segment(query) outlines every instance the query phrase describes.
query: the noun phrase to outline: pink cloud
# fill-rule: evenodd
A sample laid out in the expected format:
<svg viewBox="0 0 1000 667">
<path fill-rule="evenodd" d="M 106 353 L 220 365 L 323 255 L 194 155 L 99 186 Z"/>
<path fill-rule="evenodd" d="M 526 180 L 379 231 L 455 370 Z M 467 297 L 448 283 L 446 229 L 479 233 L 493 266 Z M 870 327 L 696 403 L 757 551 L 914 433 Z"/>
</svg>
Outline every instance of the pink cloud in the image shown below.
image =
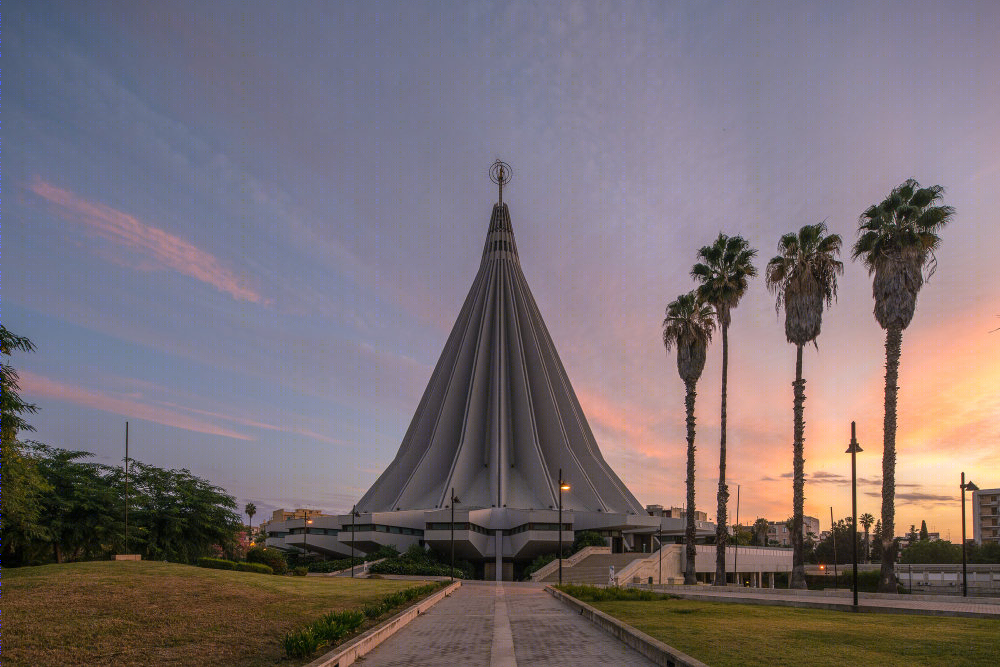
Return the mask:
<svg viewBox="0 0 1000 667">
<path fill-rule="evenodd" d="M 224 414 L 219 412 L 187 407 L 173 403 L 159 402 L 159 404 L 170 408 L 174 408 L 195 414 L 221 419 L 245 426 L 265 430 L 295 434 L 314 439 L 327 444 L 356 448 L 357 444 L 334 438 L 324 435 L 308 428 L 298 427 L 287 428 L 249 418 Z M 301 416 L 293 416 L 292 419 L 301 419 Z"/>
<path fill-rule="evenodd" d="M 50 398 L 129 417 L 141 419 L 185 430 L 247 441 L 252 441 L 252 437 L 171 409 L 142 403 L 131 398 L 110 396 L 100 392 L 64 383 L 22 370 L 19 374 L 19 385 L 26 395 Z"/>
<path fill-rule="evenodd" d="M 36 177 L 30 185 L 29 190 L 45 200 L 63 219 L 84 224 L 91 233 L 137 253 L 141 256 L 140 269 L 149 271 L 169 269 L 208 284 L 238 300 L 265 304 L 263 297 L 242 278 L 211 254 L 176 236 L 111 207 L 84 199 L 71 192 L 57 187 Z"/>
</svg>

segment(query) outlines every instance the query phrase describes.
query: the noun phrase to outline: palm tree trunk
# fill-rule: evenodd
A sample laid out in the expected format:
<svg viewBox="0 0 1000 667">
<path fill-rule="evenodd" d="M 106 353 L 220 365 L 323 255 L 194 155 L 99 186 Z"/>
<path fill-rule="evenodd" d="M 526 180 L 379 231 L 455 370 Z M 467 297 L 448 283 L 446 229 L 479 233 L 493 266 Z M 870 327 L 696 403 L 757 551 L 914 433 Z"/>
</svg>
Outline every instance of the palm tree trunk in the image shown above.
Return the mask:
<svg viewBox="0 0 1000 667">
<path fill-rule="evenodd" d="M 799 343 L 797 347 L 796 368 L 796 378 L 793 384 L 794 392 L 793 418 L 794 423 L 793 466 L 793 521 L 791 538 L 793 549 L 793 567 L 791 576 L 790 589 L 807 589 L 804 570 L 803 519 L 804 491 L 804 428 L 803 411 L 805 396 L 804 391 L 805 381 L 802 377 L 802 363 L 803 345 Z"/>
<path fill-rule="evenodd" d="M 687 498 L 685 542 L 686 562 L 684 577 L 684 584 L 693 584 L 697 583 L 695 568 L 696 551 L 695 542 L 696 531 L 695 524 L 695 419 L 694 413 L 696 393 L 695 388 L 695 381 L 685 382 L 686 388 L 686 397 L 685 401 L 686 409 L 687 441 Z"/>
<path fill-rule="evenodd" d="M 894 569 L 896 554 L 894 536 L 894 498 L 895 484 L 894 479 L 896 452 L 895 444 L 898 371 L 901 349 L 902 327 L 893 327 L 887 330 L 885 347 L 886 353 L 884 436 L 882 503 L 882 555 L 881 570 L 878 591 L 885 593 L 897 593 Z"/>
<path fill-rule="evenodd" d="M 723 325 L 722 330 L 722 374 L 720 452 L 719 475 L 717 502 L 716 569 L 714 585 L 721 586 L 726 585 L 726 544 L 728 536 L 727 523 L 727 504 L 729 495 L 726 480 L 726 450 L 727 428 L 727 383 L 728 361 L 728 325 Z"/>
</svg>

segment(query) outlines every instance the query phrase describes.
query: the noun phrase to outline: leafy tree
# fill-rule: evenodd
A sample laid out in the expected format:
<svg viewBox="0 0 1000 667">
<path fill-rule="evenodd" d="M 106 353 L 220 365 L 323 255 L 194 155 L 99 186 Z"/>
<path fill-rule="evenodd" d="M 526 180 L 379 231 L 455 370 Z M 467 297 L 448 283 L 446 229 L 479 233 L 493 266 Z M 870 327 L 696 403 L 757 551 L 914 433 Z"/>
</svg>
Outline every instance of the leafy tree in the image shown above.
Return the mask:
<svg viewBox="0 0 1000 667">
<path fill-rule="evenodd" d="M 838 520 L 830 535 L 816 544 L 814 551 L 815 558 L 820 562 L 831 564 L 835 562 L 843 564 L 852 562 L 852 539 L 855 534 L 849 519 Z M 861 536 L 857 535 L 857 545 L 859 553 L 861 552 Z"/>
<path fill-rule="evenodd" d="M 40 500 L 50 489 L 41 475 L 34 459 L 17 437 L 18 431 L 35 431 L 24 417 L 37 412 L 38 406 L 20 399 L 17 371 L 13 367 L 0 361 L 0 448 L 0 466 L 3 476 L 3 491 L 0 495 L 0 514 L 2 521 L 3 560 L 4 564 L 15 564 L 22 561 L 33 542 L 45 538 L 47 534 L 42 521 Z M 32 352 L 36 348 L 28 338 L 11 333 L 5 326 L 0 324 L 0 354 L 7 358 L 14 352 Z"/>
<path fill-rule="evenodd" d="M 843 263 L 836 259 L 841 247 L 840 235 L 826 233 L 825 222 L 813 225 L 805 225 L 796 233 L 784 234 L 778 245 L 778 255 L 770 260 L 766 269 L 766 282 L 770 290 L 777 294 L 776 309 L 785 306 L 785 332 L 787 341 L 796 345 L 796 377 L 794 383 L 793 507 L 793 525 L 791 532 L 793 551 L 793 566 L 790 588 L 806 589 L 803 544 L 804 464 L 804 425 L 803 412 L 805 381 L 802 376 L 802 354 L 804 345 L 809 342 L 815 343 L 821 329 L 824 304 L 831 305 L 837 294 L 837 275 L 843 273 Z"/>
<path fill-rule="evenodd" d="M 677 368 L 686 390 L 687 462 L 687 501 L 685 541 L 686 548 L 685 584 L 696 584 L 695 558 L 696 554 L 695 539 L 696 534 L 695 517 L 695 412 L 696 384 L 704 368 L 707 346 L 715 326 L 713 309 L 701 300 L 695 291 L 680 296 L 668 305 L 663 326 L 663 342 L 668 353 L 675 346 L 677 353 Z"/>
<path fill-rule="evenodd" d="M 915 311 L 917 296 L 925 280 L 923 273 L 926 268 L 928 279 L 936 268 L 935 252 L 941 241 L 939 233 L 954 217 L 954 207 L 938 205 L 943 193 L 942 186 L 921 187 L 917 181 L 909 179 L 895 189 L 881 202 L 867 208 L 859 218 L 858 238 L 853 248 L 853 258 L 862 260 L 873 279 L 874 316 L 886 333 L 886 365 L 884 411 L 882 512 L 882 548 L 885 553 L 882 563 L 879 592 L 893 593 L 897 589 L 893 565 L 895 560 L 894 515 L 896 448 L 895 443 L 899 361 L 901 352 L 902 332 L 910 323 Z"/>
<path fill-rule="evenodd" d="M 734 532 L 733 539 L 736 544 L 742 546 L 749 546 L 753 544 L 755 538 L 753 528 L 741 525 L 736 525 L 734 528 Z"/>
<path fill-rule="evenodd" d="M 716 568 L 715 585 L 726 585 L 726 565 L 725 548 L 727 537 L 727 506 L 729 495 L 726 477 L 727 416 L 728 362 L 728 331 L 731 321 L 731 311 L 736 307 L 748 288 L 749 280 L 758 274 L 752 262 L 756 252 L 742 236 L 729 237 L 721 232 L 713 245 L 702 247 L 698 253 L 699 262 L 692 268 L 691 276 L 700 283 L 698 293 L 701 300 L 714 308 L 722 334 L 722 370 L 719 480 L 717 498 Z"/>
<path fill-rule="evenodd" d="M 931 541 L 927 540 L 915 540 L 901 551 L 901 562 L 905 564 L 948 564 L 960 563 L 962 559 L 961 547 L 946 540 Z"/>
<path fill-rule="evenodd" d="M 971 549 L 968 548 L 967 557 L 969 563 L 994 564 L 1000 564 L 1000 543 L 991 543 L 985 542 L 980 545 L 973 545 Z"/>
<path fill-rule="evenodd" d="M 920 529 L 919 538 L 921 541 L 925 541 L 929 540 L 929 534 L 927 526 L 925 520 L 922 520 Z"/>
<path fill-rule="evenodd" d="M 225 553 L 232 553 L 236 547 L 235 533 L 242 527 L 235 500 L 221 488 L 193 475 L 187 470 L 165 470 L 133 461 L 132 466 L 135 494 L 133 501 L 136 530 L 136 541 L 149 559 L 193 562 L 202 555 L 207 555 L 218 545 Z"/>
<path fill-rule="evenodd" d="M 52 490 L 42 497 L 41 509 L 55 563 L 105 557 L 121 545 L 123 536 L 122 497 L 118 495 L 114 482 L 115 469 L 88 461 L 92 454 L 82 451 L 70 451 L 36 444 L 33 449 L 36 454 L 38 469 Z"/>
<path fill-rule="evenodd" d="M 764 518 L 758 518 L 753 525 L 753 532 L 756 542 L 763 546 L 767 546 L 767 535 L 769 526 L 769 522 Z"/>
<path fill-rule="evenodd" d="M 572 548 L 572 553 L 575 553 L 588 546 L 595 546 L 602 547 L 607 546 L 607 540 L 596 531 L 582 531 L 575 536 Z"/>
<path fill-rule="evenodd" d="M 5 363 L 0 363 L 0 446 L 0 468 L 2 472 L 2 493 L 0 497 L 0 515 L 2 519 L 2 557 L 5 564 L 18 563 L 23 556 L 22 552 L 34 542 L 46 538 L 46 531 L 41 519 L 40 498 L 50 490 L 37 468 L 35 461 L 25 450 L 25 444 L 18 440 L 18 431 L 34 431 L 33 427 L 25 420 L 25 416 L 37 412 L 37 406 L 23 401 L 19 394 L 18 375 L 13 367 Z M 0 324 L 0 354 L 8 358 L 15 351 L 29 352 L 36 349 L 29 339 L 14 334 Z"/>
<path fill-rule="evenodd" d="M 871 543 L 870 544 L 870 558 L 872 561 L 881 562 L 883 553 L 882 528 L 881 519 L 877 519 Z"/>
<path fill-rule="evenodd" d="M 864 529 L 864 549 L 863 553 L 865 562 L 870 562 L 870 546 L 869 533 L 871 528 L 875 521 L 874 517 L 869 513 L 864 513 L 859 518 L 859 522 Z"/>
</svg>

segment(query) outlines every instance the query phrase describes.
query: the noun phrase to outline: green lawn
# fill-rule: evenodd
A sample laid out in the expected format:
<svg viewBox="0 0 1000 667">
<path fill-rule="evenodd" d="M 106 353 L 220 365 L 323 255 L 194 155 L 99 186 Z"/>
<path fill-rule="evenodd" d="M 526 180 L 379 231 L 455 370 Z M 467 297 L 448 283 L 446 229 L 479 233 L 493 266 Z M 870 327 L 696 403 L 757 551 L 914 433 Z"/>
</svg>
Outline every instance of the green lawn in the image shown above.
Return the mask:
<svg viewBox="0 0 1000 667">
<path fill-rule="evenodd" d="M 672 599 L 656 601 L 609 601 L 588 603 L 675 648 L 714 667 L 746 665 L 840 667 L 859 664 L 868 667 L 913 667 L 927 665 L 954 667 L 978 667 L 1000 664 L 1000 621 L 976 619 L 846 612 Z"/>
<path fill-rule="evenodd" d="M 255 667 L 283 662 L 290 667 L 279 642 L 287 631 L 298 629 L 329 611 L 362 606 L 392 592 L 427 582 L 315 577 L 288 577 L 216 570 L 158 562 L 94 562 L 4 569 L 2 591 L 3 667 L 54 665 L 235 665 Z"/>
</svg>

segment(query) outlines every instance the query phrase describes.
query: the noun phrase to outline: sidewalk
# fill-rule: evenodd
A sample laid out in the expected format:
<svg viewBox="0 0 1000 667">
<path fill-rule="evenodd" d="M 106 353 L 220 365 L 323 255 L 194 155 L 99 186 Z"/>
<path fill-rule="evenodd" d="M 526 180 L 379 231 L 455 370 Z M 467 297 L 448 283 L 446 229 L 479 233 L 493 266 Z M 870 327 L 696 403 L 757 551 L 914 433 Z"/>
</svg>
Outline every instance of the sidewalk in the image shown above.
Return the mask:
<svg viewBox="0 0 1000 667">
<path fill-rule="evenodd" d="M 750 604 L 828 609 L 832 610 L 981 618 L 1000 620 L 1000 598 L 964 598 L 949 596 L 911 595 L 886 595 L 874 593 L 859 593 L 859 608 L 853 608 L 852 592 L 839 590 L 835 592 L 774 589 L 719 589 L 709 586 L 655 586 L 641 585 L 640 588 L 656 590 L 689 599 L 708 601 L 723 601 Z"/>
<path fill-rule="evenodd" d="M 561 667 L 604 664 L 625 667 L 650 667 L 653 663 L 577 614 L 545 592 L 543 585 L 508 583 L 498 587 L 495 582 L 467 582 L 455 594 L 438 604 L 374 650 L 357 664 L 367 667 L 477 667 L 513 667 L 521 666 Z"/>
</svg>

